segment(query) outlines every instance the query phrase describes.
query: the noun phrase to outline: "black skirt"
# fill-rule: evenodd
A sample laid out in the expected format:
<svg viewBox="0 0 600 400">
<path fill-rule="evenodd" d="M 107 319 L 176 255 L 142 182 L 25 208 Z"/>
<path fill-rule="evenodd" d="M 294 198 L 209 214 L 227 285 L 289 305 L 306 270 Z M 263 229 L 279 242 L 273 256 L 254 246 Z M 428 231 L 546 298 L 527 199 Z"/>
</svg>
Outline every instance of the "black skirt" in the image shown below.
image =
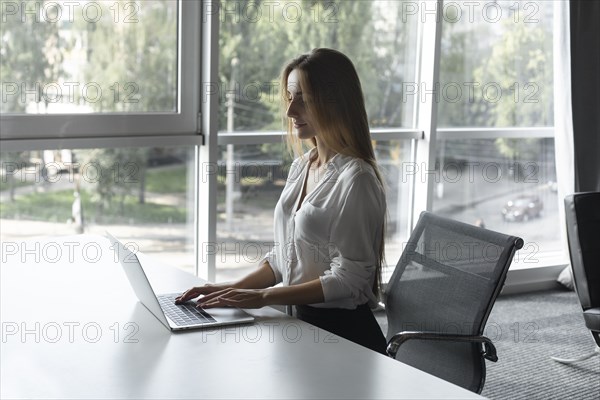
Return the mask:
<svg viewBox="0 0 600 400">
<path fill-rule="evenodd" d="M 324 330 L 328 331 L 358 344 L 385 355 L 386 353 L 386 340 L 371 310 L 366 303 L 353 310 L 336 308 L 317 308 L 305 305 L 296 306 L 297 318 Z"/>
</svg>

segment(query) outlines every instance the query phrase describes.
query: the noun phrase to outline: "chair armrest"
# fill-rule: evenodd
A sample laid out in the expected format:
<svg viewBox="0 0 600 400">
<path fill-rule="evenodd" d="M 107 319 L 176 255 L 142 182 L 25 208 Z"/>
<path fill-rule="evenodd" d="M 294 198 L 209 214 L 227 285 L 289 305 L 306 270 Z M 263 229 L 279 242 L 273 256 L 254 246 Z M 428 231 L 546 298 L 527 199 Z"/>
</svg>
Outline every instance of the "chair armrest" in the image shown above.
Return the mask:
<svg viewBox="0 0 600 400">
<path fill-rule="evenodd" d="M 491 340 L 485 336 L 481 335 L 467 335 L 449 334 L 434 332 L 410 331 L 404 331 L 395 334 L 390 340 L 387 347 L 387 352 L 390 357 L 395 358 L 400 346 L 406 341 L 415 339 L 422 340 L 448 341 L 463 342 L 468 342 L 483 343 L 484 349 L 482 352 L 482 356 L 495 363 L 498 359 L 496 349 Z"/>
</svg>

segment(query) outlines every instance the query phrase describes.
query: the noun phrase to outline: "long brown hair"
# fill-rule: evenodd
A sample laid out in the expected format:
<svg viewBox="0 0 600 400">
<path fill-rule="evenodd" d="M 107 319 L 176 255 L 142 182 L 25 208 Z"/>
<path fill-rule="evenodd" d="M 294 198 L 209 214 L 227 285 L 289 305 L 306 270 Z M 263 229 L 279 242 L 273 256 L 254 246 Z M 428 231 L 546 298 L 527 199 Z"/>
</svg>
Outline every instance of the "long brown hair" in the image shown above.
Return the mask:
<svg viewBox="0 0 600 400">
<path fill-rule="evenodd" d="M 293 124 L 291 118 L 287 118 L 285 114 L 290 102 L 287 92 L 288 77 L 292 70 L 297 70 L 306 110 L 321 140 L 329 149 L 344 155 L 362 159 L 372 167 L 385 193 L 385 184 L 375 158 L 361 84 L 352 61 L 342 53 L 336 50 L 325 48 L 317 48 L 290 61 L 283 69 L 281 76 L 281 91 L 284 120 L 287 126 L 288 150 L 300 157 L 304 151 L 303 141 L 293 134 Z M 381 244 L 377 254 L 376 277 L 373 290 L 377 296 L 381 285 L 381 272 L 384 260 L 386 218 L 384 218 L 381 234 Z M 316 138 L 311 138 L 312 147 L 316 147 Z"/>
</svg>

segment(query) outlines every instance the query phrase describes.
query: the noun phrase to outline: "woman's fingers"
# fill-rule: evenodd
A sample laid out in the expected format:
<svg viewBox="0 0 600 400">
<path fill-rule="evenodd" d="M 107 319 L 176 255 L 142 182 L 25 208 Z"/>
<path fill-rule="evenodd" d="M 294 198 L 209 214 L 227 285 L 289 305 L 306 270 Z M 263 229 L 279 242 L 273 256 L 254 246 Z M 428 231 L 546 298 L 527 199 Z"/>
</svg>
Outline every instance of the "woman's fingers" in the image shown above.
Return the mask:
<svg viewBox="0 0 600 400">
<path fill-rule="evenodd" d="M 188 301 L 191 297 L 192 290 L 193 292 L 195 288 L 193 288 L 186 291 L 179 296 L 175 298 L 175 303 L 178 304 Z"/>
<path fill-rule="evenodd" d="M 202 294 L 202 287 L 193 287 L 182 294 L 175 299 L 175 304 L 179 304 L 184 303 Z"/>
<path fill-rule="evenodd" d="M 216 293 L 225 290 L 229 290 L 229 288 L 223 289 L 224 285 L 205 284 L 205 285 L 198 287 L 194 287 L 188 290 L 179 296 L 175 300 L 175 304 L 181 304 L 188 301 L 193 299 L 201 295 L 208 295 L 212 293 Z"/>
</svg>

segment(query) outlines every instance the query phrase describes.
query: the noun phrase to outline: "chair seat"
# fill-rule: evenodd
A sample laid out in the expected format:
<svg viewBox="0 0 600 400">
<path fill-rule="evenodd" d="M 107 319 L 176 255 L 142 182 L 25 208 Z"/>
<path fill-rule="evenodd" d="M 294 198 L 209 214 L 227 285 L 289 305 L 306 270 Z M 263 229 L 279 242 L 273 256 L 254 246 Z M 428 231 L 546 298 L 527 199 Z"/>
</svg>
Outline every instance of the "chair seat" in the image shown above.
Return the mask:
<svg viewBox="0 0 600 400">
<path fill-rule="evenodd" d="M 593 331 L 600 332 L 600 308 L 591 308 L 584 311 L 584 317 L 585 323 L 587 328 Z"/>
</svg>

